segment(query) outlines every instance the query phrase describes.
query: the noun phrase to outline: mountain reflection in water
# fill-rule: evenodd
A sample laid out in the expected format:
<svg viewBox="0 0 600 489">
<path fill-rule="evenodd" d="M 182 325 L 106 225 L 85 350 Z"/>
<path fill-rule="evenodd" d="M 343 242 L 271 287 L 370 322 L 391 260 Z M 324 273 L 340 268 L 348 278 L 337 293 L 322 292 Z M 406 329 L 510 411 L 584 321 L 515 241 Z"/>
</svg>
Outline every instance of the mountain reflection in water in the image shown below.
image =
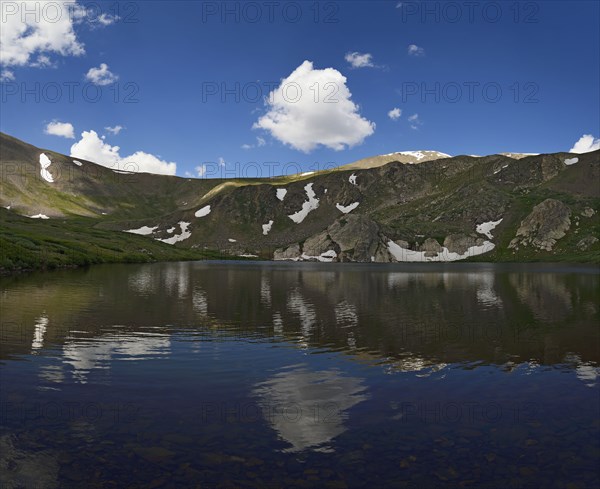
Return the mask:
<svg viewBox="0 0 600 489">
<path fill-rule="evenodd" d="M 426 487 L 463 483 L 483 487 L 567 487 L 598 486 L 600 349 L 599 310 L 600 275 L 597 267 L 462 264 L 380 265 L 199 262 L 140 265 L 114 265 L 1 278 L 2 324 L 0 358 L 0 482 L 7 486 L 77 487 L 84 479 L 89 487 L 202 483 L 211 486 L 281 486 L 348 487 L 364 485 Z"/>
</svg>

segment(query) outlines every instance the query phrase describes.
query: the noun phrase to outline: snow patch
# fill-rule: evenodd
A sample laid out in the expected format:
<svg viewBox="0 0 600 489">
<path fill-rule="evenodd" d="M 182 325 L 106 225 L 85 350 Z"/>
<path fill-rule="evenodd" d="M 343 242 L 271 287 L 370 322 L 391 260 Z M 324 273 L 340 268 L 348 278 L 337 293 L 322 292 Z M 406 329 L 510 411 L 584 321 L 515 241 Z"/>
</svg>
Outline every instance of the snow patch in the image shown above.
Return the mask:
<svg viewBox="0 0 600 489">
<path fill-rule="evenodd" d="M 492 239 L 493 237 L 491 233 L 491 232 L 497 225 L 501 223 L 503 219 L 502 218 L 497 221 L 491 221 L 482 223 L 476 226 L 476 231 L 477 233 L 486 235 L 488 239 Z"/>
<path fill-rule="evenodd" d="M 332 262 L 336 257 L 337 259 L 337 253 L 333 250 L 329 250 L 317 256 L 311 256 L 304 254 L 301 255 L 300 259 L 305 260 L 316 260 L 320 262 Z"/>
<path fill-rule="evenodd" d="M 170 227 L 172 228 L 167 229 L 167 233 L 172 234 L 175 230 L 177 228 L 173 227 Z"/>
<path fill-rule="evenodd" d="M 489 252 L 494 249 L 495 245 L 489 241 L 485 241 L 481 246 L 472 246 L 462 255 L 454 252 L 450 252 L 445 246 L 435 257 L 425 257 L 425 251 L 415 251 L 403 248 L 392 241 L 388 241 L 388 249 L 391 255 L 399 262 L 443 262 L 456 261 Z"/>
<path fill-rule="evenodd" d="M 564 162 L 567 166 L 572 165 L 578 163 L 578 161 L 579 161 L 577 157 L 574 158 L 566 159 L 565 158 Z"/>
<path fill-rule="evenodd" d="M 124 232 L 141 235 L 148 235 L 153 234 L 153 232 L 160 226 L 156 225 L 158 226 L 151 227 L 147 226 L 143 226 L 137 229 L 135 229 L 125 230 Z"/>
<path fill-rule="evenodd" d="M 81 162 L 77 160 L 73 160 L 73 163 L 78 166 L 82 166 L 82 163 Z"/>
<path fill-rule="evenodd" d="M 279 200 L 282 201 L 283 201 L 288 191 L 287 189 L 283 188 L 278 188 L 276 191 L 276 195 Z"/>
<path fill-rule="evenodd" d="M 50 159 L 44 154 L 46 153 L 41 153 L 39 157 L 39 162 L 41 167 L 40 172 L 41 175 L 44 180 L 50 183 L 54 183 L 54 179 L 52 175 L 48 170 L 48 168 L 51 164 Z"/>
<path fill-rule="evenodd" d="M 238 257 L 249 258 L 258 258 L 258 255 L 252 254 L 239 254 L 241 255 L 237 255 Z"/>
<path fill-rule="evenodd" d="M 188 228 L 192 223 L 181 221 L 178 223 L 182 232 L 178 235 L 175 235 L 169 238 L 161 239 L 156 240 L 172 245 L 180 241 L 187 239 L 191 236 L 191 232 Z"/>
<path fill-rule="evenodd" d="M 306 176 L 311 175 L 315 173 L 314 171 L 311 171 L 302 173 L 301 174 L 300 176 Z"/>
<path fill-rule="evenodd" d="M 263 233 L 263 235 L 267 236 L 270 231 L 274 222 L 275 221 L 271 220 L 267 223 L 262 225 Z"/>
<path fill-rule="evenodd" d="M 40 214 L 35 215 L 31 216 L 28 216 L 33 219 L 49 219 L 49 217 L 45 215 L 40 213 Z"/>
<path fill-rule="evenodd" d="M 403 155 L 415 157 L 418 162 L 428 155 L 425 153 L 430 153 L 441 158 L 451 158 L 452 156 L 448 154 L 435 151 L 399 151 L 401 152 L 396 152 L 383 155 L 384 156 L 392 156 L 400 154 Z"/>
<path fill-rule="evenodd" d="M 349 177 L 349 181 L 351 184 L 356 186 L 357 185 L 356 181 L 357 177 L 354 173 Z"/>
<path fill-rule="evenodd" d="M 494 174 L 498 174 L 502 170 L 508 167 L 509 165 L 507 164 L 505 165 L 493 172 Z"/>
<path fill-rule="evenodd" d="M 336 208 L 342 212 L 342 213 L 346 214 L 357 208 L 359 204 L 359 202 L 355 202 L 347 206 L 344 206 L 338 203 L 336 203 Z"/>
<path fill-rule="evenodd" d="M 195 212 L 195 217 L 199 217 L 198 218 L 207 216 L 211 211 L 211 206 L 209 205 L 206 206 L 200 209 Z"/>
<path fill-rule="evenodd" d="M 313 189 L 313 183 L 310 183 L 305 186 L 305 191 L 307 195 L 308 200 L 303 203 L 301 210 L 293 214 L 288 216 L 291 220 L 298 224 L 302 222 L 311 211 L 317 209 L 319 205 L 319 199 L 316 198 L 316 195 Z"/>
<path fill-rule="evenodd" d="M 238 241 L 235 239 L 230 238 L 227 240 L 231 243 L 235 243 Z"/>
</svg>

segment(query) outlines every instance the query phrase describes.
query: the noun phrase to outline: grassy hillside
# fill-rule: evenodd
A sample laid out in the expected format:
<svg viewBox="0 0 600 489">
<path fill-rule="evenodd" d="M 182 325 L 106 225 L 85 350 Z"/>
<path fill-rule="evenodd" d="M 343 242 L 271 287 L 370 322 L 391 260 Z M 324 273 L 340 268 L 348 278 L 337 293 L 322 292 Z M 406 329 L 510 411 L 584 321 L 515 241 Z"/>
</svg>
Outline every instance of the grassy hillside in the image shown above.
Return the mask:
<svg viewBox="0 0 600 489">
<path fill-rule="evenodd" d="M 118 263 L 227 258 L 217 252 L 208 250 L 193 250 L 176 248 L 144 237 L 126 233 L 101 230 L 93 228 L 95 222 L 90 219 L 54 220 L 40 220 L 21 217 L 4 209 L 0 209 L 0 273 L 23 270 L 50 269 L 65 267 L 82 266 L 100 263 Z"/>
</svg>

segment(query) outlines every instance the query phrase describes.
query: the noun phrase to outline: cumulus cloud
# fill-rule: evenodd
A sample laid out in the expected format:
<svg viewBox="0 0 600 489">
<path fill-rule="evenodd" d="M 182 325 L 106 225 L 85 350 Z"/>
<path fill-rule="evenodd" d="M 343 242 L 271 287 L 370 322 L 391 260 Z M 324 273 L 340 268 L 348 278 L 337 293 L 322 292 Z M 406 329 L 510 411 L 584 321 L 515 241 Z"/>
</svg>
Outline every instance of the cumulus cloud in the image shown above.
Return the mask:
<svg viewBox="0 0 600 489">
<path fill-rule="evenodd" d="M 294 148 L 307 153 L 321 145 L 338 151 L 361 143 L 375 131 L 375 124 L 362 117 L 359 113 L 359 108 L 351 99 L 352 95 L 346 84 L 347 79 L 338 71 L 332 68 L 314 69 L 311 61 L 305 61 L 282 81 L 280 86 L 271 92 L 266 102 L 269 110 L 252 127 L 267 130 L 276 139 Z"/>
<path fill-rule="evenodd" d="M 218 165 L 221 167 L 225 167 L 226 165 L 226 163 L 223 157 L 219 157 L 218 160 Z"/>
<path fill-rule="evenodd" d="M 80 140 L 71 146 L 71 157 L 83 159 L 91 161 L 112 169 L 116 169 L 139 172 L 145 172 L 159 174 L 174 175 L 176 172 L 176 163 L 164 161 L 153 155 L 142 151 L 137 151 L 129 156 L 121 157 L 119 153 L 120 147 L 110 145 L 94 131 L 92 130 L 82 132 Z"/>
<path fill-rule="evenodd" d="M 75 138 L 73 125 L 70 123 L 66 123 L 54 121 L 47 124 L 44 130 L 45 134 L 51 135 L 73 139 Z"/>
<path fill-rule="evenodd" d="M 9 70 L 2 70 L 0 73 L 0 81 L 5 82 L 15 81 L 15 76 L 13 72 Z"/>
<path fill-rule="evenodd" d="M 414 44 L 410 44 L 412 45 L 409 45 L 407 51 L 410 56 L 425 56 L 425 49 Z"/>
<path fill-rule="evenodd" d="M 398 108 L 394 108 L 388 112 L 388 116 L 391 120 L 395 121 L 399 119 L 401 117 L 402 111 L 402 110 Z"/>
<path fill-rule="evenodd" d="M 410 127 L 415 130 L 417 130 L 419 126 L 423 124 L 419 117 L 418 113 L 416 113 L 408 117 L 408 121 L 411 123 Z"/>
<path fill-rule="evenodd" d="M 118 135 L 121 131 L 124 128 L 120 125 L 117 125 L 113 127 L 108 126 L 104 128 L 105 130 L 114 135 Z"/>
<path fill-rule="evenodd" d="M 375 66 L 372 61 L 372 55 L 369 53 L 350 52 L 345 55 L 345 59 L 351 66 L 353 68 L 376 67 Z"/>
<path fill-rule="evenodd" d="M 101 63 L 99 67 L 95 68 L 94 67 L 89 70 L 86 75 L 86 80 L 96 85 L 100 86 L 104 86 L 109 85 L 117 81 L 119 77 L 115 74 L 110 71 L 108 65 L 105 63 Z"/>
<path fill-rule="evenodd" d="M 63 56 L 79 56 L 85 53 L 84 45 L 78 40 L 73 28 L 74 19 L 69 10 L 77 7 L 76 2 L 67 0 L 60 1 L 41 0 L 24 2 L 3 2 L 2 10 L 3 16 L 0 31 L 0 64 L 7 66 L 22 66 L 35 65 L 39 67 L 50 64 L 50 60 L 46 54 L 57 54 Z M 37 61 L 31 61 L 32 56 L 38 55 Z"/>
<path fill-rule="evenodd" d="M 596 138 L 590 134 L 586 134 L 581 137 L 569 151 L 571 153 L 585 153 L 593 151 L 600 149 L 600 139 Z"/>
</svg>

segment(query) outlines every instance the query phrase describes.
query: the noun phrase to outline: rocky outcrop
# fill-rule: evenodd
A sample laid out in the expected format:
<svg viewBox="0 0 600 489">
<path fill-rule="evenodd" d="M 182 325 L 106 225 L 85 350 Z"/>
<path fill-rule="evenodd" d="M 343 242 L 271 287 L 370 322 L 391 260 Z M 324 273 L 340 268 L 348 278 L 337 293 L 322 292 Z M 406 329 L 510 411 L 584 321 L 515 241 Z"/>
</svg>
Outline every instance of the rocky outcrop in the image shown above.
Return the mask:
<svg viewBox="0 0 600 489">
<path fill-rule="evenodd" d="M 594 236 L 588 236 L 580 240 L 577 244 L 577 248 L 582 251 L 586 251 L 591 247 L 600 241 L 599 239 Z"/>
<path fill-rule="evenodd" d="M 274 255 L 274 260 L 294 260 L 299 258 L 301 254 L 300 246 L 297 242 L 284 249 L 279 249 L 275 250 Z"/>
<path fill-rule="evenodd" d="M 363 215 L 349 215 L 335 221 L 328 229 L 328 233 L 333 241 L 338 244 L 341 252 L 340 257 L 340 261 L 352 261 L 369 262 L 377 253 L 381 240 L 379 233 L 379 226 L 372 220 L 368 217 Z"/>
<path fill-rule="evenodd" d="M 302 251 L 303 255 L 308 256 L 319 256 L 331 250 L 335 250 L 337 255 L 336 247 L 334 243 L 330 238 L 326 230 L 307 239 L 304 243 L 302 247 Z"/>
<path fill-rule="evenodd" d="M 481 246 L 486 241 L 483 239 L 465 235 L 463 234 L 453 234 L 446 237 L 444 241 L 444 247 L 448 249 L 448 251 L 462 255 L 466 253 L 469 249 L 475 246 Z"/>
<path fill-rule="evenodd" d="M 568 206 L 556 199 L 547 199 L 534 207 L 532 212 L 522 221 L 514 239 L 509 243 L 509 248 L 516 249 L 520 246 L 531 246 L 540 250 L 551 251 L 557 240 L 565 236 L 571 224 L 571 211 Z"/>
<path fill-rule="evenodd" d="M 595 210 L 589 207 L 586 207 L 581 213 L 582 216 L 585 217 L 591 217 L 595 215 Z"/>
<path fill-rule="evenodd" d="M 386 244 L 386 239 L 380 232 L 379 226 L 367 216 L 359 215 L 348 215 L 337 220 L 324 231 L 308 238 L 303 244 L 297 243 L 283 249 L 279 249 L 274 252 L 274 260 L 307 260 L 330 256 L 333 250 L 336 255 L 333 261 L 366 262 L 390 262 L 391 258 Z"/>
</svg>

